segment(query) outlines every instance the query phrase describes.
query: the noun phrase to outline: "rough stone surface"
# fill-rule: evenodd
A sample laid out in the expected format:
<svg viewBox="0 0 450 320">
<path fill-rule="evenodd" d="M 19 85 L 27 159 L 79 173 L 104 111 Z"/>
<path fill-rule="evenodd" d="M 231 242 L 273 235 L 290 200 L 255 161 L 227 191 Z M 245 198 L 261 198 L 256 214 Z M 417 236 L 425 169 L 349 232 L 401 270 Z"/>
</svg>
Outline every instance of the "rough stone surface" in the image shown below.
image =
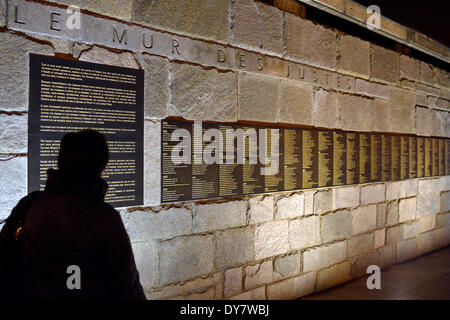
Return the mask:
<svg viewBox="0 0 450 320">
<path fill-rule="evenodd" d="M 316 275 L 315 272 L 311 272 L 304 274 L 294 278 L 294 297 L 297 298 L 305 296 L 314 292 L 315 286 Z"/>
<path fill-rule="evenodd" d="M 0 114 L 0 121 L 1 125 L 0 130 L 0 139 L 1 143 L 0 148 L 0 153 L 26 153 L 28 140 L 27 141 L 28 133 L 28 115 L 14 115 Z"/>
<path fill-rule="evenodd" d="M 238 116 L 239 120 L 265 121 L 270 122 L 275 122 L 277 117 L 278 94 L 280 81 L 272 78 L 251 75 L 240 73 L 239 76 L 239 81 Z"/>
<path fill-rule="evenodd" d="M 304 212 L 304 195 L 302 194 L 294 193 L 293 195 L 281 197 L 276 200 L 276 213 L 275 215 L 276 219 L 292 218 L 296 218 L 302 216 Z"/>
<path fill-rule="evenodd" d="M 376 205 L 370 205 L 366 206 L 362 206 L 352 211 L 353 216 L 352 223 L 352 234 L 354 235 L 365 232 L 375 229 L 377 221 L 377 216 Z"/>
<path fill-rule="evenodd" d="M 402 240 L 403 240 L 403 225 L 396 225 L 398 226 L 391 227 L 386 229 L 386 245 L 392 245 L 396 244 Z"/>
<path fill-rule="evenodd" d="M 376 249 L 384 246 L 385 244 L 385 236 L 386 232 L 384 231 L 387 229 L 379 229 L 381 230 L 376 230 L 374 233 L 374 248 Z"/>
<path fill-rule="evenodd" d="M 418 232 L 418 227 L 417 223 L 413 222 L 409 222 L 411 223 L 404 223 L 403 226 L 403 237 L 406 241 L 406 239 L 414 238 L 417 236 Z"/>
<path fill-rule="evenodd" d="M 6 25 L 6 19 L 7 5 L 6 0 L 0 0 L 0 28 L 5 27 Z"/>
<path fill-rule="evenodd" d="M 419 219 L 417 222 L 417 229 L 418 233 L 423 233 L 431 230 L 435 228 L 436 224 L 436 215 L 429 215 Z"/>
<path fill-rule="evenodd" d="M 154 285 L 157 273 L 157 247 L 153 241 L 146 241 L 144 242 L 138 242 L 132 243 L 132 247 L 134 255 L 135 262 L 139 273 L 141 283 L 144 289 L 145 290 L 149 290 Z"/>
<path fill-rule="evenodd" d="M 313 87 L 296 83 L 285 81 L 281 81 L 280 86 L 280 94 L 278 122 L 282 123 L 286 123 L 308 125 L 313 125 Z"/>
<path fill-rule="evenodd" d="M 340 123 L 339 127 L 344 130 L 361 131 L 370 131 L 372 127 L 372 115 L 373 113 L 371 99 L 359 96 L 344 94 L 340 94 L 338 97 L 339 118 Z"/>
<path fill-rule="evenodd" d="M 28 110 L 29 62 L 29 53 L 34 53 L 48 55 L 53 55 L 54 51 L 50 45 L 33 41 L 23 36 L 6 32 L 0 32 L 0 82 L 2 85 L 2 89 L 0 92 L 0 110 Z"/>
<path fill-rule="evenodd" d="M 413 198 L 401 199 L 399 202 L 399 222 L 402 222 L 415 219 L 416 211 L 416 199 L 414 196 Z"/>
<path fill-rule="evenodd" d="M 144 113 L 146 117 L 157 118 L 163 118 L 167 115 L 168 97 L 169 93 L 168 92 L 168 60 L 160 57 L 143 54 L 142 57 L 145 81 L 144 94 Z"/>
<path fill-rule="evenodd" d="M 441 195 L 440 203 L 441 205 L 441 212 L 443 212 L 450 211 L 450 191 L 446 191 L 448 192 L 443 192 Z"/>
<path fill-rule="evenodd" d="M 348 72 L 352 74 L 367 77 L 369 76 L 370 68 L 370 43 L 349 35 L 340 35 L 340 50 L 337 63 L 337 67 L 338 71 Z"/>
<path fill-rule="evenodd" d="M 368 81 L 361 79 L 357 78 L 355 84 L 355 92 L 361 94 L 366 95 L 371 97 L 375 97 L 384 99 L 388 98 L 388 86 L 384 84 Z"/>
<path fill-rule="evenodd" d="M 195 66 L 190 64 L 174 63 L 170 63 L 170 82 L 169 86 L 170 96 L 170 106 L 178 113 L 173 116 L 182 116 L 186 119 L 192 120 L 235 121 L 237 114 L 237 75 L 233 72 L 220 72 L 215 69 L 205 69 L 200 66 Z"/>
<path fill-rule="evenodd" d="M 321 89 L 314 90 L 313 118 L 313 123 L 315 127 L 336 128 L 338 125 L 338 121 L 339 115 L 337 107 L 337 94 L 334 92 Z"/>
<path fill-rule="evenodd" d="M 285 12 L 286 34 L 286 40 L 287 56 L 298 59 L 304 62 L 314 64 L 325 67 L 334 68 L 336 65 L 336 34 L 334 30 L 326 28 L 320 25 Z"/>
<path fill-rule="evenodd" d="M 396 245 L 392 245 L 388 246 L 384 246 L 378 250 L 380 255 L 380 267 L 383 268 L 390 266 L 396 263 Z"/>
<path fill-rule="evenodd" d="M 261 286 L 261 287 L 248 291 L 242 293 L 234 296 L 229 299 L 232 300 L 265 300 L 265 286 Z"/>
<path fill-rule="evenodd" d="M 157 1 L 135 0 L 133 8 L 133 20 L 166 29 L 192 35 L 220 41 L 227 41 L 228 37 L 228 20 L 230 3 L 226 0 L 213 1 L 209 0 L 191 0 L 180 2 L 176 0 L 162 1 Z"/>
<path fill-rule="evenodd" d="M 273 196 L 266 196 L 262 195 L 260 196 L 253 197 L 248 200 L 248 209 L 249 223 L 252 224 L 264 222 L 268 221 L 273 220 L 274 214 L 274 205 Z"/>
<path fill-rule="evenodd" d="M 156 212 L 149 210 L 142 211 L 122 212 L 121 216 L 124 224 L 130 237 L 131 241 L 141 241 L 153 239 L 165 239 L 177 236 L 192 233 L 191 225 L 192 225 L 191 209 L 183 207 L 178 208 L 174 207 L 172 208 L 162 208 Z"/>
<path fill-rule="evenodd" d="M 386 203 L 381 203 L 377 204 L 377 227 L 382 227 L 386 225 L 387 209 L 387 203 L 385 202 Z"/>
<path fill-rule="evenodd" d="M 161 198 L 161 121 L 153 121 L 145 120 L 144 123 L 144 205 L 159 205 Z"/>
<path fill-rule="evenodd" d="M 372 131 L 382 131 L 387 132 L 391 131 L 391 128 L 389 118 L 390 114 L 389 103 L 386 99 L 374 99 L 372 102 Z"/>
<path fill-rule="evenodd" d="M 404 55 L 400 55 L 400 76 L 401 78 L 405 78 L 413 80 L 416 80 L 418 77 L 419 71 L 418 67 L 419 65 L 417 60 Z"/>
<path fill-rule="evenodd" d="M 321 190 L 317 191 L 314 195 L 314 212 L 315 214 L 332 210 L 333 208 L 333 193 L 332 189 L 324 189 L 326 190 Z"/>
<path fill-rule="evenodd" d="M 435 230 L 420 234 L 417 238 L 417 255 L 421 255 L 432 251 L 437 249 L 441 247 L 440 236 L 439 230 Z"/>
<path fill-rule="evenodd" d="M 414 124 L 415 126 L 415 93 L 408 90 L 394 87 L 389 87 L 389 103 L 390 115 L 391 129 L 393 132 L 404 133 L 415 133 Z"/>
<path fill-rule="evenodd" d="M 295 250 L 310 247 L 316 245 L 320 243 L 320 224 L 319 217 L 315 216 L 311 216 L 300 220 L 291 220 L 289 223 L 289 241 L 291 250 Z"/>
<path fill-rule="evenodd" d="M 16 157 L 9 159 L 11 160 L 4 161 L 2 156 L 0 163 L 0 172 L 3 172 L 0 176 L 0 220 L 7 218 L 19 200 L 27 194 L 27 157 Z"/>
<path fill-rule="evenodd" d="M 229 297 L 237 294 L 241 292 L 242 290 L 242 268 L 236 268 L 232 269 L 229 269 L 225 271 L 224 278 L 224 297 Z"/>
<path fill-rule="evenodd" d="M 371 234 L 365 234 L 355 237 L 351 238 L 348 242 L 348 252 L 347 250 L 348 257 L 352 257 L 361 255 L 365 254 L 374 249 L 374 233 L 369 233 Z"/>
<path fill-rule="evenodd" d="M 432 65 L 428 64 L 424 62 L 420 61 L 419 66 L 419 80 L 426 83 L 433 84 L 433 80 L 434 74 Z"/>
<path fill-rule="evenodd" d="M 412 239 L 406 240 L 398 243 L 397 246 L 397 262 L 402 262 L 413 258 L 416 257 L 416 239 L 414 238 Z"/>
<path fill-rule="evenodd" d="M 360 186 L 351 186 L 349 187 L 339 187 L 333 188 L 333 209 L 349 208 L 358 206 L 360 203 Z"/>
<path fill-rule="evenodd" d="M 345 239 L 351 235 L 352 227 L 352 215 L 350 210 L 339 210 L 321 216 L 321 234 L 322 242 L 328 242 L 341 239 Z"/>
<path fill-rule="evenodd" d="M 417 135 L 427 136 L 431 136 L 433 128 L 432 117 L 433 117 L 432 112 L 432 110 L 426 107 L 416 106 L 416 131 Z"/>
<path fill-rule="evenodd" d="M 70 6 L 71 5 L 75 5 L 83 9 L 110 16 L 127 20 L 131 20 L 132 10 L 132 0 L 113 0 L 106 2 L 99 1 L 95 0 L 52 0 L 52 2 L 55 2 Z"/>
<path fill-rule="evenodd" d="M 370 185 L 361 187 L 361 203 L 362 205 L 367 204 L 371 204 L 385 201 L 385 185 L 383 182 L 382 184 Z"/>
<path fill-rule="evenodd" d="M 264 284 L 271 283 L 273 280 L 273 266 L 272 261 L 267 261 L 260 264 L 255 265 L 251 266 L 247 266 L 245 269 L 245 277 L 244 282 L 246 290 L 254 288 Z"/>
<path fill-rule="evenodd" d="M 417 208 L 417 212 L 416 214 L 418 218 L 428 215 L 433 214 L 439 213 L 440 209 L 439 184 L 439 179 L 426 179 L 424 180 L 419 180 L 418 185 Z"/>
<path fill-rule="evenodd" d="M 241 226 L 245 225 L 246 221 L 246 205 L 244 201 L 229 201 L 222 203 L 214 203 L 198 205 L 194 207 L 194 211 L 193 232 L 202 232 Z M 223 219 L 223 213 L 227 211 L 227 219 Z"/>
<path fill-rule="evenodd" d="M 386 224 L 389 225 L 393 225 L 397 223 L 398 221 L 398 201 L 392 201 L 387 204 L 387 213 Z"/>
<path fill-rule="evenodd" d="M 252 228 L 241 228 L 237 229 L 232 229 L 216 232 L 215 266 L 219 269 L 225 267 L 233 266 L 245 263 L 251 261 L 253 258 L 254 244 L 253 235 L 254 237 L 254 232 Z"/>
<path fill-rule="evenodd" d="M 347 253 L 347 241 L 342 241 L 327 246 L 323 246 L 305 251 L 303 254 L 303 272 L 313 271 L 321 269 L 332 265 L 340 262 L 346 259 Z"/>
<path fill-rule="evenodd" d="M 370 75 L 372 79 L 374 79 L 393 83 L 397 82 L 399 79 L 400 62 L 399 55 L 395 52 L 373 44 L 371 44 L 371 70 Z"/>
<path fill-rule="evenodd" d="M 209 235 L 203 236 L 185 236 L 179 237 L 159 243 L 158 253 L 159 265 L 159 283 L 162 285 L 192 278 L 204 274 L 209 273 L 213 268 L 213 236 Z"/>
<path fill-rule="evenodd" d="M 288 227 L 289 221 L 274 221 L 272 222 L 268 222 L 262 225 L 258 226 L 255 230 L 255 259 L 261 259 L 272 256 L 284 253 L 289 250 Z"/>
<path fill-rule="evenodd" d="M 111 65 L 122 67 L 136 69 L 140 69 L 136 62 L 134 55 L 130 52 L 117 53 L 101 47 L 94 46 L 87 50 L 82 52 L 79 58 L 80 61 Z"/>
<path fill-rule="evenodd" d="M 381 260 L 380 255 L 378 251 L 365 255 L 352 259 L 351 264 L 351 268 L 350 275 L 352 279 L 358 278 L 367 275 L 367 267 L 370 265 L 378 265 L 379 267 Z"/>
<path fill-rule="evenodd" d="M 432 110 L 432 123 L 433 121 L 432 134 L 433 136 L 448 137 L 450 136 L 450 130 L 448 129 L 448 125 L 450 122 L 449 118 L 450 120 L 449 112 L 445 111 Z"/>
<path fill-rule="evenodd" d="M 293 276 L 298 274 L 300 270 L 300 254 L 293 254 L 288 256 L 280 257 L 274 261 L 274 280 L 277 281 L 281 279 Z"/>
<path fill-rule="evenodd" d="M 450 213 L 443 213 L 445 214 L 441 214 L 437 215 L 436 220 L 436 227 L 438 228 L 442 228 L 448 226 L 450 226 Z"/>
<path fill-rule="evenodd" d="M 283 53 L 283 12 L 279 9 L 275 7 L 261 3 L 255 3 L 259 12 L 260 18 L 260 29 L 261 27 L 260 37 L 262 40 L 262 49 L 272 51 L 278 53 Z"/>
<path fill-rule="evenodd" d="M 321 270 L 317 273 L 316 288 L 317 291 L 321 291 L 326 289 L 332 287 L 350 280 L 350 264 L 346 261 L 339 264 L 323 270 Z"/>
<path fill-rule="evenodd" d="M 314 196 L 316 191 L 312 190 L 308 190 L 310 191 L 305 191 L 303 192 L 304 196 L 304 214 L 307 215 L 313 214 L 314 210 Z"/>
<path fill-rule="evenodd" d="M 288 300 L 293 298 L 294 292 L 294 281 L 291 277 L 290 279 L 283 280 L 267 286 L 267 298 L 270 300 Z"/>
</svg>

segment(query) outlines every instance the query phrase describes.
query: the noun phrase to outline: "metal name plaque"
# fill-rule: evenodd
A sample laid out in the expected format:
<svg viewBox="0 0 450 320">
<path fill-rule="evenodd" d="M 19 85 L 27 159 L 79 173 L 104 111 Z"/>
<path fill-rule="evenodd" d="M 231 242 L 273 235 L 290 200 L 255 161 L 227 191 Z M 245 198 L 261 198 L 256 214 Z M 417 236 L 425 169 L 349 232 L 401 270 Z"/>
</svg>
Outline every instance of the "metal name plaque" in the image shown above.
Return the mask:
<svg viewBox="0 0 450 320">
<path fill-rule="evenodd" d="M 163 119 L 161 129 L 162 144 L 161 161 L 162 192 L 161 203 L 215 198 L 322 187 L 404 179 L 450 174 L 450 139 L 382 133 L 353 132 L 336 130 L 222 123 L 206 123 Z"/>
<path fill-rule="evenodd" d="M 30 55 L 29 109 L 28 158 L 28 192 L 45 189 L 46 171 L 50 168 L 57 168 L 57 158 L 60 141 L 65 133 L 89 129 L 95 129 L 106 136 L 110 152 L 110 160 L 102 176 L 110 185 L 104 201 L 115 207 L 119 207 L 143 204 L 143 110 L 144 72 L 140 70 L 56 58 L 38 55 Z"/>
</svg>

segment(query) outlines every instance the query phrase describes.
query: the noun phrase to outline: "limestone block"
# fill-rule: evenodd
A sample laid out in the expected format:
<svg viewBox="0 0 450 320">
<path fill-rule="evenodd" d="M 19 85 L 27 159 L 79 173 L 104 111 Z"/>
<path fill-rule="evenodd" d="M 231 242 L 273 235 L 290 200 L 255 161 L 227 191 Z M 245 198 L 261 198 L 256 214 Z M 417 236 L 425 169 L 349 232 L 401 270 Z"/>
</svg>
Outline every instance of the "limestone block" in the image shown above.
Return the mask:
<svg viewBox="0 0 450 320">
<path fill-rule="evenodd" d="M 405 261 L 413 258 L 417 256 L 416 251 L 416 240 L 417 239 L 414 238 L 407 240 L 398 243 L 397 246 L 397 263 Z"/>
<path fill-rule="evenodd" d="M 140 277 L 140 281 L 145 291 L 146 291 L 153 287 L 157 274 L 157 250 L 156 245 L 154 241 L 146 241 L 144 242 L 136 242 L 132 243 L 132 247 L 134 255 L 136 266 Z"/>
<path fill-rule="evenodd" d="M 387 228 L 386 231 L 386 245 L 392 245 L 396 244 L 404 239 L 403 236 L 403 225 L 398 225 L 396 226 Z"/>
<path fill-rule="evenodd" d="M 352 227 L 352 215 L 350 210 L 339 210 L 321 216 L 321 236 L 324 243 L 349 237 L 351 235 Z"/>
<path fill-rule="evenodd" d="M 268 221 L 273 220 L 274 214 L 274 203 L 273 196 L 268 196 L 260 195 L 253 197 L 249 198 L 248 203 L 248 211 L 249 223 L 252 224 L 264 222 Z"/>
<path fill-rule="evenodd" d="M 383 268 L 390 266 L 396 263 L 396 245 L 392 245 L 388 246 L 384 246 L 378 250 L 380 255 L 380 267 Z"/>
<path fill-rule="evenodd" d="M 387 203 L 387 213 L 386 224 L 389 225 L 393 225 L 397 223 L 398 221 L 398 201 L 392 201 Z"/>
<path fill-rule="evenodd" d="M 400 76 L 401 78 L 405 78 L 413 80 L 417 80 L 419 73 L 419 61 L 417 60 L 404 55 L 400 55 Z"/>
<path fill-rule="evenodd" d="M 377 227 L 382 227 L 386 225 L 387 213 L 387 203 L 385 202 L 386 203 L 381 203 L 377 204 Z"/>
<path fill-rule="evenodd" d="M 357 78 L 355 84 L 355 92 L 361 94 L 366 95 L 372 97 L 384 99 L 388 98 L 388 86 L 384 84 L 364 80 L 364 79 Z"/>
<path fill-rule="evenodd" d="M 358 206 L 360 203 L 360 186 L 346 186 L 344 187 L 337 187 L 333 188 L 333 209 L 349 208 Z"/>
<path fill-rule="evenodd" d="M 273 266 L 272 261 L 265 261 L 265 262 L 255 265 L 245 267 L 245 273 L 244 284 L 246 290 L 254 288 L 264 284 L 271 283 L 273 278 Z"/>
<path fill-rule="evenodd" d="M 122 67 L 135 69 L 139 69 L 134 56 L 131 52 L 127 52 L 117 53 L 101 47 L 94 46 L 87 50 L 82 52 L 79 57 L 79 60 L 94 63 L 104 64 Z"/>
<path fill-rule="evenodd" d="M 340 122 L 339 127 L 344 130 L 361 131 L 371 131 L 372 125 L 372 117 L 373 111 L 372 106 L 371 99 L 366 98 L 359 96 L 350 95 L 346 94 L 339 94 L 338 97 L 338 105 L 340 118 Z"/>
<path fill-rule="evenodd" d="M 331 189 L 323 189 L 325 190 L 320 190 L 315 193 L 314 196 L 314 212 L 315 214 L 332 210 L 333 208 L 333 190 Z"/>
<path fill-rule="evenodd" d="M 169 298 L 168 300 L 212 300 L 214 299 L 215 289 L 213 288 L 208 288 L 206 291 L 202 292 L 194 292 L 190 294 L 183 296 L 178 296 Z"/>
<path fill-rule="evenodd" d="M 288 300 L 293 298 L 294 294 L 294 282 L 293 278 L 290 278 L 267 286 L 267 298 L 270 300 Z"/>
<path fill-rule="evenodd" d="M 24 36 L 7 32 L 0 32 L 0 82 L 2 85 L 2 89 L 0 92 L 0 110 L 17 110 L 28 111 L 29 72 L 29 53 L 34 53 L 48 55 L 54 55 L 54 50 L 50 45 L 34 41 Z"/>
<path fill-rule="evenodd" d="M 239 76 L 238 120 L 245 120 L 275 122 L 278 114 L 278 98 L 280 81 L 276 79 L 248 74 L 240 73 Z"/>
<path fill-rule="evenodd" d="M 313 23 L 313 22 L 285 12 L 286 34 L 286 44 L 287 54 L 289 57 L 298 59 L 305 63 L 309 63 L 323 67 L 334 68 L 336 67 L 336 34 L 334 30 L 326 28 L 321 25 Z"/>
<path fill-rule="evenodd" d="M 366 206 L 362 206 L 357 208 L 352 211 L 353 216 L 352 223 L 352 236 L 357 234 L 366 232 L 375 229 L 377 221 L 377 216 L 376 205 L 370 205 Z"/>
<path fill-rule="evenodd" d="M 335 128 L 339 127 L 338 121 L 339 115 L 337 107 L 337 95 L 335 92 L 318 89 L 314 91 L 313 119 L 313 123 L 315 127 Z"/>
<path fill-rule="evenodd" d="M 313 125 L 313 87 L 301 84 L 284 80 L 280 82 L 280 96 L 279 100 L 280 108 L 278 116 L 278 122 L 303 125 Z"/>
<path fill-rule="evenodd" d="M 419 64 L 419 81 L 431 84 L 433 84 L 433 81 L 434 73 L 432 65 L 429 64 L 422 61 L 420 61 Z"/>
<path fill-rule="evenodd" d="M 246 205 L 244 201 L 226 201 L 228 202 L 197 204 L 194 208 L 193 232 L 203 232 L 234 227 L 244 226 L 246 223 Z M 227 212 L 227 219 L 223 217 L 224 212 Z"/>
<path fill-rule="evenodd" d="M 416 213 L 416 197 L 412 197 L 414 198 L 401 199 L 399 202 L 399 222 L 402 222 L 415 219 Z"/>
<path fill-rule="evenodd" d="M 383 99 L 374 99 L 372 102 L 372 131 L 382 131 L 387 132 L 391 131 L 390 123 L 389 119 L 390 117 L 390 113 L 389 104 L 387 100 Z"/>
<path fill-rule="evenodd" d="M 417 210 L 416 217 L 420 218 L 427 215 L 439 213 L 440 211 L 440 202 L 439 179 L 431 179 L 419 180 L 418 185 L 417 206 Z"/>
<path fill-rule="evenodd" d="M 297 298 L 305 296 L 310 294 L 314 292 L 315 288 L 316 275 L 315 272 L 310 272 L 301 275 L 295 278 L 294 279 L 294 297 Z"/>
<path fill-rule="evenodd" d="M 213 235 L 202 235 L 200 236 L 185 236 L 177 237 L 167 241 L 159 242 L 158 247 L 159 257 L 158 255 L 159 267 L 159 283 L 163 285 L 193 278 L 200 275 L 210 273 L 213 269 Z"/>
<path fill-rule="evenodd" d="M 376 249 L 384 246 L 385 244 L 385 239 L 386 229 L 379 229 L 381 230 L 376 230 L 374 233 L 374 248 Z"/>
<path fill-rule="evenodd" d="M 367 275 L 367 267 L 371 265 L 376 265 L 380 266 L 381 262 L 381 260 L 380 253 L 378 251 L 365 255 L 352 259 L 351 264 L 351 268 L 350 275 L 352 279 L 358 278 Z"/>
<path fill-rule="evenodd" d="M 25 114 L 13 115 L 4 114 L 0 114 L 0 121 L 1 125 L 0 130 L 0 139 L 1 143 L 0 148 L 0 153 L 26 153 L 28 146 L 27 147 L 28 139 L 27 141 L 28 133 L 28 116 Z"/>
<path fill-rule="evenodd" d="M 433 122 L 432 131 L 432 136 L 449 137 L 450 135 L 450 129 L 448 128 L 449 118 L 450 120 L 449 112 L 445 111 L 432 110 L 432 124 Z"/>
<path fill-rule="evenodd" d="M 399 79 L 400 73 L 400 61 L 399 56 L 396 52 L 377 45 L 371 44 L 371 66 L 370 75 L 372 79 L 374 79 L 392 83 L 396 83 Z"/>
<path fill-rule="evenodd" d="M 348 72 L 352 74 L 364 77 L 369 77 L 370 67 L 370 43 L 353 36 L 344 34 L 340 36 L 340 53 L 338 57 L 337 66 L 337 70 L 340 71 Z"/>
<path fill-rule="evenodd" d="M 389 99 L 390 121 L 391 131 L 401 133 L 415 133 L 415 127 L 414 129 L 415 121 L 415 100 L 416 94 L 408 90 L 394 87 L 389 87 Z"/>
<path fill-rule="evenodd" d="M 314 196 L 316 192 L 317 191 L 309 190 L 303 192 L 304 196 L 304 214 L 307 215 L 313 214 L 314 206 Z"/>
<path fill-rule="evenodd" d="M 289 237 L 288 228 L 289 222 L 285 220 L 280 221 L 267 222 L 263 224 L 256 227 L 255 232 L 255 259 L 262 259 L 268 257 L 273 256 L 287 252 L 289 249 Z"/>
<path fill-rule="evenodd" d="M 243 276 L 242 272 L 242 268 L 238 267 L 240 268 L 229 269 L 225 271 L 224 278 L 224 298 L 229 297 L 237 294 L 241 292 L 242 290 L 242 278 Z"/>
<path fill-rule="evenodd" d="M 276 281 L 280 280 L 284 278 L 290 277 L 298 274 L 300 270 L 300 254 L 299 253 L 277 258 L 274 262 L 274 280 Z"/>
<path fill-rule="evenodd" d="M 297 220 L 298 219 L 289 221 L 289 241 L 291 250 L 301 249 L 309 247 L 316 245 L 320 243 L 320 222 L 318 216 L 312 216 Z"/>
<path fill-rule="evenodd" d="M 0 28 L 5 27 L 7 20 L 6 22 L 7 5 L 6 0 L 0 0 Z"/>
<path fill-rule="evenodd" d="M 190 120 L 236 121 L 237 109 L 237 77 L 236 73 L 228 71 L 224 72 L 213 69 L 205 69 L 202 67 L 189 64 L 177 63 L 170 63 L 169 68 L 170 75 L 169 92 L 170 99 L 169 102 L 171 107 L 178 111 L 178 115 Z"/>
<path fill-rule="evenodd" d="M 215 240 L 216 245 L 215 250 L 215 267 L 219 269 L 225 267 L 235 266 L 253 260 L 254 244 L 254 232 L 252 228 L 239 228 L 237 229 L 230 229 L 217 232 Z"/>
<path fill-rule="evenodd" d="M 229 299 L 232 300 L 265 300 L 265 286 L 261 286 L 261 287 L 248 291 L 242 293 L 234 296 Z"/>
<path fill-rule="evenodd" d="M 303 272 L 306 272 L 318 270 L 327 267 L 345 260 L 347 255 L 347 241 L 341 241 L 327 246 L 323 246 L 307 250 L 303 254 Z"/>
<path fill-rule="evenodd" d="M 262 49 L 268 50 L 277 53 L 283 53 L 284 47 L 283 38 L 284 40 L 283 29 L 283 12 L 279 9 L 273 6 L 262 3 L 255 3 L 259 13 L 260 17 L 260 37 L 262 40 Z"/>
<path fill-rule="evenodd" d="M 158 118 L 163 118 L 167 115 L 168 95 L 168 81 L 169 77 L 168 72 L 168 60 L 160 57 L 143 54 L 142 57 L 145 81 L 144 92 L 144 113 L 145 117 Z"/>
<path fill-rule="evenodd" d="M 448 226 L 450 226 L 450 213 L 442 213 L 438 215 L 437 214 L 436 221 L 436 227 L 438 228 L 442 228 Z"/>
<path fill-rule="evenodd" d="M 320 270 L 317 274 L 316 290 L 321 291 L 326 289 L 348 281 L 350 278 L 350 263 L 346 261 L 326 269 Z"/>
<path fill-rule="evenodd" d="M 284 196 L 278 198 L 275 203 L 276 211 L 275 215 L 276 219 L 295 218 L 303 216 L 304 212 L 304 195 L 300 193 L 296 193 Z"/>
<path fill-rule="evenodd" d="M 385 201 L 385 185 L 386 184 L 383 183 L 379 184 L 363 186 L 361 188 L 361 203 L 362 205 L 376 203 Z"/>
<path fill-rule="evenodd" d="M 390 201 L 391 200 L 396 200 L 399 198 L 402 186 L 402 181 L 394 181 L 390 182 L 387 182 L 386 185 L 386 200 Z"/>
<path fill-rule="evenodd" d="M 161 121 L 151 121 L 145 120 L 144 123 L 144 205 L 159 205 L 161 200 Z"/>
<path fill-rule="evenodd" d="M 417 236 L 418 232 L 418 226 L 417 222 L 409 222 L 403 224 L 403 237 L 406 241 L 406 239 L 414 238 Z"/>
<path fill-rule="evenodd" d="M 190 234 L 192 231 L 191 227 L 192 223 L 191 210 L 189 207 L 157 207 L 153 208 L 149 208 L 148 210 L 127 212 L 122 210 L 121 217 L 131 240 L 132 241 L 143 241 L 153 239 L 166 239 L 181 235 Z"/>
<path fill-rule="evenodd" d="M 441 210 L 439 211 L 443 212 L 450 211 L 450 191 L 445 191 L 447 192 L 443 192 L 442 191 L 440 200 Z"/>
<path fill-rule="evenodd" d="M 95 0 L 52 0 L 52 2 L 60 3 L 68 6 L 73 5 L 77 6 L 82 9 L 86 9 L 87 10 L 105 15 L 127 20 L 130 20 L 132 15 L 132 0 L 114 0 L 106 2 L 99 1 Z"/>
<path fill-rule="evenodd" d="M 349 258 L 356 256 L 359 256 L 367 253 L 374 249 L 374 233 L 368 233 L 370 234 L 365 234 L 351 238 L 348 242 L 348 246 L 347 253 Z"/>
<path fill-rule="evenodd" d="M 228 37 L 229 13 L 230 2 L 226 0 L 213 1 L 207 0 L 190 0 L 181 2 L 176 0 L 160 0 L 156 1 L 136 0 L 133 6 L 133 20 L 166 29 L 178 32 L 192 35 L 215 40 L 222 42 L 227 41 Z"/>
<path fill-rule="evenodd" d="M 438 230 L 433 230 L 428 232 L 420 234 L 417 238 L 417 255 L 421 255 L 432 251 L 437 249 L 441 247 L 446 244 L 441 243 L 440 235 L 440 231 Z"/>
<path fill-rule="evenodd" d="M 0 163 L 0 172 L 2 173 L 0 176 L 0 220 L 5 219 L 10 215 L 11 211 L 17 204 L 21 198 L 27 195 L 27 157 L 15 157 L 5 161 L 2 156 Z"/>
</svg>

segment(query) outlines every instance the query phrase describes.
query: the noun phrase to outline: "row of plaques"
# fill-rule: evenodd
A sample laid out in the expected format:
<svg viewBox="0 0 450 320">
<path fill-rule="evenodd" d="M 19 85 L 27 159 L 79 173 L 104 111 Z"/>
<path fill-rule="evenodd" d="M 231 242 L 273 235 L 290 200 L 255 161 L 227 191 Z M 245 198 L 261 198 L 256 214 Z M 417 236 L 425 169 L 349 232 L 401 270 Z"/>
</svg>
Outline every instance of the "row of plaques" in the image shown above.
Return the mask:
<svg viewBox="0 0 450 320">
<path fill-rule="evenodd" d="M 353 132 L 347 131 L 263 126 L 222 123 L 203 123 L 168 120 L 163 120 L 161 130 L 162 143 L 161 162 L 162 189 L 161 202 L 169 202 L 246 195 L 251 194 L 373 182 L 398 180 L 450 174 L 450 139 L 393 134 Z"/>
</svg>

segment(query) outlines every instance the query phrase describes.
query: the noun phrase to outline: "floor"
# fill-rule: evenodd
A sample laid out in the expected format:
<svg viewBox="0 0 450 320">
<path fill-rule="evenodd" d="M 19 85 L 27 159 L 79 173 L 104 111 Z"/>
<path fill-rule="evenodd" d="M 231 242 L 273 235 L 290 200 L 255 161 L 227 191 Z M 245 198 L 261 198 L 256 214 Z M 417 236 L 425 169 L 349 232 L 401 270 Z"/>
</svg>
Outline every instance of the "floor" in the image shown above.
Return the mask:
<svg viewBox="0 0 450 320">
<path fill-rule="evenodd" d="M 381 270 L 381 289 L 375 289 L 371 290 L 367 289 L 366 283 L 367 277 L 360 278 L 331 289 L 305 297 L 306 300 L 384 300 L 450 300 L 450 246 L 409 261 Z"/>
</svg>

